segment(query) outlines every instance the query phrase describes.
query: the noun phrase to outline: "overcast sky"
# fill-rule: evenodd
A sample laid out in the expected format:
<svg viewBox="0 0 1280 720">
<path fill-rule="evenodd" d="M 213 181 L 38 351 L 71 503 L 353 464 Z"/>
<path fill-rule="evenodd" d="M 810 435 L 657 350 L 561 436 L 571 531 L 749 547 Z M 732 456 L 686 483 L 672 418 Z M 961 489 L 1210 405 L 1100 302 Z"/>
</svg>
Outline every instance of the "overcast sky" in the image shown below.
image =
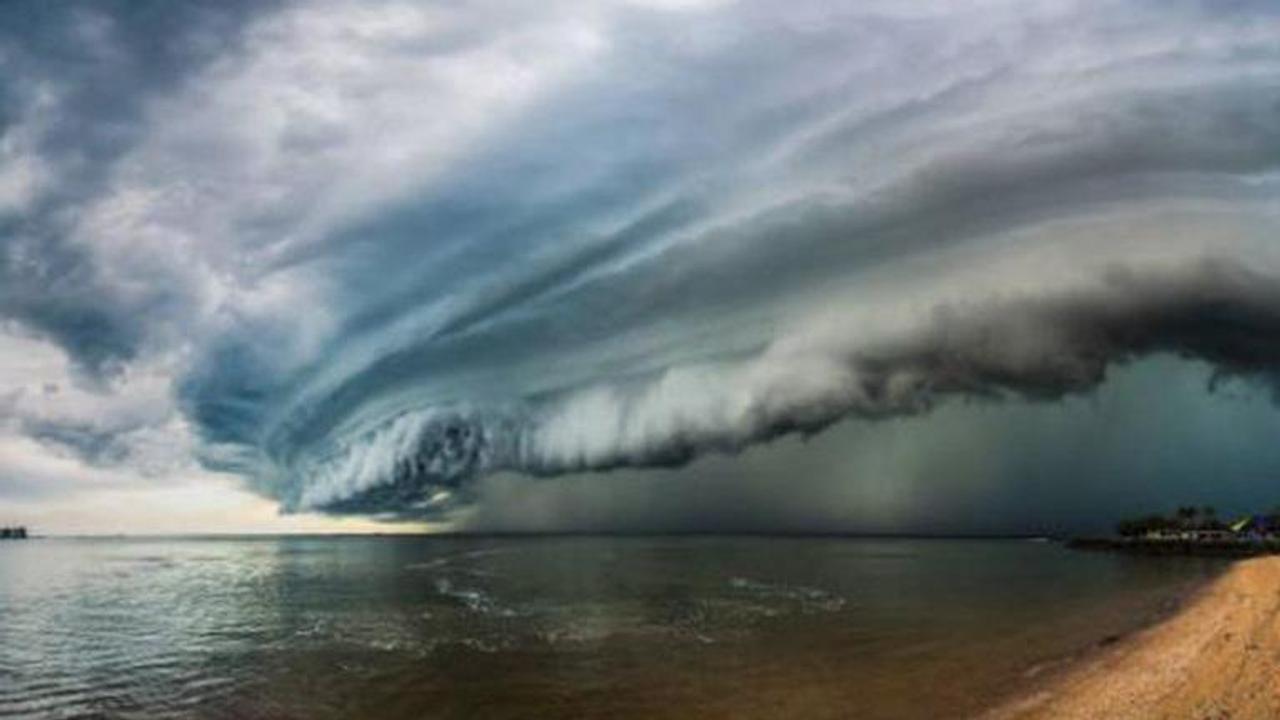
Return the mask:
<svg viewBox="0 0 1280 720">
<path fill-rule="evenodd" d="M 613 2 L 31 2 L 0 6 L 0 523 L 25 522 L 49 532 L 140 532 L 397 528 L 1005 532 L 1096 528 L 1126 513 L 1196 501 L 1232 512 L 1280 504 L 1280 414 L 1280 6 L 1270 0 L 974 0 L 963 2 L 636 0 Z"/>
</svg>

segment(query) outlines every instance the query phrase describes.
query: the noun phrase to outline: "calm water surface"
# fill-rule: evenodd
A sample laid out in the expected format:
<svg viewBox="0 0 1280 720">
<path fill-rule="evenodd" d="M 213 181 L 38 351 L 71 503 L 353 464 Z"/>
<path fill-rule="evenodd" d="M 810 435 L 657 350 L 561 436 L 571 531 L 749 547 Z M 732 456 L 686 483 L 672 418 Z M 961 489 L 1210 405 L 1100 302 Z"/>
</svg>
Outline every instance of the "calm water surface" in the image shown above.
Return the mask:
<svg viewBox="0 0 1280 720">
<path fill-rule="evenodd" d="M 1044 669 L 1167 611 L 1173 600 L 1221 568 L 1217 562 L 1186 558 L 1139 558 L 1069 551 L 1054 544 L 1013 541 L 880 540 L 831 538 L 514 538 L 275 537 L 226 539 L 45 539 L 0 544 L 0 718 L 392 718 L 697 717 L 906 718 L 956 717 L 975 712 Z"/>
</svg>

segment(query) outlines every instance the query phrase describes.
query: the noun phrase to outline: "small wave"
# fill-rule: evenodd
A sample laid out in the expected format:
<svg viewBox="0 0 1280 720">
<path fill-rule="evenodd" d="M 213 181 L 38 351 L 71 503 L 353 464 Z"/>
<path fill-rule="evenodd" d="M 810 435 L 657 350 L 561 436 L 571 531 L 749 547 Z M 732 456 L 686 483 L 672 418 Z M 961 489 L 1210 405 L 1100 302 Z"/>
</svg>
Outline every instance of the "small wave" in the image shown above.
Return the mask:
<svg viewBox="0 0 1280 720">
<path fill-rule="evenodd" d="M 470 611 L 480 614 L 507 617 L 513 617 L 518 614 L 513 610 L 499 604 L 488 594 L 482 590 L 455 586 L 453 582 L 447 578 L 436 579 L 435 588 L 437 593 L 457 601 Z"/>
<path fill-rule="evenodd" d="M 323 621 L 317 620 L 308 627 L 300 628 L 292 633 L 298 637 L 311 637 L 321 635 L 325 630 L 325 625 Z"/>
<path fill-rule="evenodd" d="M 745 592 L 756 598 L 769 600 L 799 603 L 801 611 L 808 612 L 818 611 L 825 612 L 834 612 L 844 607 L 846 601 L 844 597 L 819 588 L 768 583 L 741 577 L 734 577 L 729 580 L 730 587 Z"/>
<path fill-rule="evenodd" d="M 463 561 L 479 559 L 504 554 L 507 550 L 499 548 L 484 548 L 440 557 L 425 561 L 407 564 L 403 566 L 405 570 L 436 570 L 447 567 L 453 567 Z M 493 574 L 473 567 L 469 569 L 458 569 L 458 571 L 480 576 L 488 576 Z"/>
<path fill-rule="evenodd" d="M 449 558 L 438 558 L 428 561 L 407 564 L 402 568 L 409 571 L 424 570 L 433 570 L 441 568 L 448 564 Z"/>
</svg>

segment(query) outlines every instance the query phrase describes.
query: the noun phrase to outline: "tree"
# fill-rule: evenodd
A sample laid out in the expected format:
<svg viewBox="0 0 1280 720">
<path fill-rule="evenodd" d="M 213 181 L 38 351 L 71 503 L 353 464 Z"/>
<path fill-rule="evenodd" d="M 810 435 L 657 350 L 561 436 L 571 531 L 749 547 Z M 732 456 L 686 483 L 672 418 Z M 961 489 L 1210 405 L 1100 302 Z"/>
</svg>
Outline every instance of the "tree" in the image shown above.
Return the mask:
<svg viewBox="0 0 1280 720">
<path fill-rule="evenodd" d="M 1202 519 L 1201 526 L 1206 529 L 1222 529 L 1222 524 L 1217 520 L 1216 508 L 1209 505 L 1205 505 L 1200 510 L 1200 514 Z"/>
<path fill-rule="evenodd" d="M 1116 533 L 1122 537 L 1132 537 L 1142 535 L 1143 531 L 1141 527 L 1141 520 L 1137 519 L 1123 519 L 1117 523 L 1115 529 Z"/>
<path fill-rule="evenodd" d="M 1123 537 L 1135 537 L 1144 535 L 1150 532 L 1166 530 L 1176 526 L 1176 522 L 1157 514 L 1151 514 L 1144 517 L 1123 519 L 1116 526 L 1116 533 Z"/>
<path fill-rule="evenodd" d="M 1181 527 L 1186 528 L 1193 526 L 1199 511 L 1195 506 L 1179 506 L 1176 511 L 1176 516 Z"/>
</svg>

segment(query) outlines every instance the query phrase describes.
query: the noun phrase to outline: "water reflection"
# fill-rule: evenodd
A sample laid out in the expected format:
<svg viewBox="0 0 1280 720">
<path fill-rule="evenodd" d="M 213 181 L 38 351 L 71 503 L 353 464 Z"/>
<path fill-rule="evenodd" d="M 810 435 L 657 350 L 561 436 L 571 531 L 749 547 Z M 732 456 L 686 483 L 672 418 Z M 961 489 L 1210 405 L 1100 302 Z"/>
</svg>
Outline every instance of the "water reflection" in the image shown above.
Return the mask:
<svg viewBox="0 0 1280 720">
<path fill-rule="evenodd" d="M 773 538 L 288 538 L 33 541 L 0 548 L 0 717 L 459 717 L 602 716 L 847 717 L 924 717 L 983 705 L 997 689 L 1042 663 L 1082 649 L 1159 612 L 1172 596 L 1220 567 L 1204 560 L 1082 554 L 1031 543 Z"/>
</svg>

